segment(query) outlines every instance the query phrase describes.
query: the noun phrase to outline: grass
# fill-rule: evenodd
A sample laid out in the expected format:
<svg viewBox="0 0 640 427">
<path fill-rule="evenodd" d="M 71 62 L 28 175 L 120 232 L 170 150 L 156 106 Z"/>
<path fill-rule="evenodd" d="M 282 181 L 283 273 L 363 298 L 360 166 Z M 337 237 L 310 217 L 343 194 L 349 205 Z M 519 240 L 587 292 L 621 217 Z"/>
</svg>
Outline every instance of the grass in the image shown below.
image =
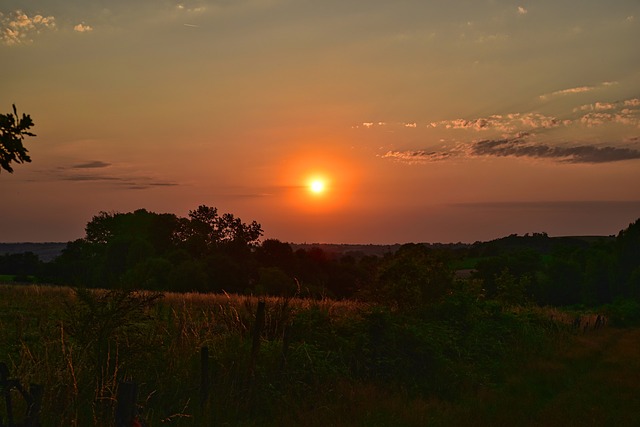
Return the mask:
<svg viewBox="0 0 640 427">
<path fill-rule="evenodd" d="M 640 333 L 634 330 L 606 329 L 574 336 L 568 332 L 574 315 L 547 309 L 506 308 L 492 303 L 479 303 L 463 295 L 416 317 L 354 301 L 266 298 L 265 323 L 256 360 L 252 360 L 252 333 L 258 299 L 250 296 L 166 293 L 160 300 L 148 293 L 121 294 L 98 291 L 84 293 L 61 287 L 0 285 L 0 359 L 22 383 L 44 384 L 43 421 L 46 426 L 107 426 L 112 418 L 118 380 L 135 380 L 139 385 L 139 400 L 150 425 L 193 426 L 222 425 L 255 426 L 308 426 L 590 425 L 610 419 L 621 425 L 636 425 L 639 417 L 630 409 L 639 403 L 634 390 L 640 375 L 637 341 Z M 208 346 L 212 395 L 200 408 L 200 347 Z"/>
</svg>

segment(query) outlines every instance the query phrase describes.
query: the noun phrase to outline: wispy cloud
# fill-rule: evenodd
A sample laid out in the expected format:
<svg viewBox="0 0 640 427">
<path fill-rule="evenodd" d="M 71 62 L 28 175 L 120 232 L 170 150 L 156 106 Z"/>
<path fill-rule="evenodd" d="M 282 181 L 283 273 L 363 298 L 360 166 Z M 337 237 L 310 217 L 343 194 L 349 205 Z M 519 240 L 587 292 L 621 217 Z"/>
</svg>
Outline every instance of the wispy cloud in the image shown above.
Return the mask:
<svg viewBox="0 0 640 427">
<path fill-rule="evenodd" d="M 592 91 L 597 88 L 593 86 L 581 86 L 579 87 L 570 88 L 556 91 L 546 94 L 540 95 L 539 99 L 545 100 L 553 97 L 566 95 L 573 94 L 588 92 Z"/>
<path fill-rule="evenodd" d="M 511 138 L 491 139 L 477 141 L 467 144 L 459 144 L 454 148 L 444 151 L 422 150 L 389 151 L 381 157 L 410 164 L 421 163 L 427 163 L 457 158 L 496 157 L 508 157 L 550 160 L 560 163 L 588 163 L 592 164 L 607 163 L 628 160 L 640 159 L 640 150 L 628 148 L 621 148 L 609 145 L 605 146 L 581 145 L 557 146 L 529 141 L 529 134 L 524 133 Z"/>
<path fill-rule="evenodd" d="M 543 144 L 529 143 L 524 137 L 517 138 L 478 141 L 471 145 L 469 151 L 472 156 L 518 157 L 524 157 L 538 159 L 549 159 L 566 163 L 604 163 L 636 159 L 640 159 L 640 151 L 628 148 L 621 148 L 610 146 L 599 147 L 588 145 L 583 145 L 564 147 L 560 147 Z"/>
<path fill-rule="evenodd" d="M 547 100 L 556 97 L 582 93 L 589 92 L 593 91 L 600 88 L 616 85 L 618 82 L 603 82 L 599 85 L 593 86 L 582 86 L 559 90 L 549 93 L 538 96 L 542 100 Z"/>
<path fill-rule="evenodd" d="M 110 163 L 98 160 L 89 161 L 60 167 L 53 171 L 53 176 L 56 180 L 83 183 L 92 183 L 110 185 L 114 187 L 134 190 L 147 189 L 161 187 L 170 187 L 180 185 L 170 180 L 158 179 L 152 176 L 147 176 L 137 173 L 133 173 L 124 166 L 117 167 Z"/>
<path fill-rule="evenodd" d="M 207 7 L 202 4 L 195 5 L 191 5 L 183 3 L 180 3 L 176 5 L 176 9 L 189 13 L 200 13 L 205 11 Z"/>
<path fill-rule="evenodd" d="M 467 129 L 477 131 L 495 130 L 502 132 L 529 131 L 539 129 L 548 129 L 570 124 L 570 121 L 562 120 L 552 116 L 548 116 L 538 113 L 511 113 L 503 115 L 494 115 L 487 117 L 472 119 L 460 119 L 446 120 L 430 123 L 431 128 L 442 127 L 449 129 Z"/>
<path fill-rule="evenodd" d="M 524 15 L 528 13 L 528 10 L 525 8 L 521 6 L 518 6 L 517 11 L 518 14 L 520 15 Z"/>
<path fill-rule="evenodd" d="M 45 16 L 38 14 L 30 16 L 19 9 L 6 15 L 0 13 L 0 39 L 4 45 L 10 45 L 27 44 L 32 42 L 34 36 L 48 30 L 53 30 L 57 27 L 54 16 Z"/>
<path fill-rule="evenodd" d="M 440 152 L 424 150 L 409 150 L 405 151 L 389 151 L 380 157 L 411 164 L 418 163 L 424 163 L 441 161 L 452 157 L 453 153 L 449 152 Z"/>
<path fill-rule="evenodd" d="M 100 168 L 104 168 L 110 166 L 111 164 L 106 162 L 100 161 L 88 161 L 90 162 L 81 163 L 70 166 L 71 169 L 87 169 Z"/>
<path fill-rule="evenodd" d="M 635 108 L 640 106 L 640 99 L 635 98 L 613 103 L 603 103 L 597 102 L 594 104 L 587 104 L 579 107 L 579 111 L 589 111 L 579 119 L 580 123 L 588 127 L 597 127 L 609 123 L 613 123 L 631 127 L 640 128 L 640 109 Z"/>
</svg>

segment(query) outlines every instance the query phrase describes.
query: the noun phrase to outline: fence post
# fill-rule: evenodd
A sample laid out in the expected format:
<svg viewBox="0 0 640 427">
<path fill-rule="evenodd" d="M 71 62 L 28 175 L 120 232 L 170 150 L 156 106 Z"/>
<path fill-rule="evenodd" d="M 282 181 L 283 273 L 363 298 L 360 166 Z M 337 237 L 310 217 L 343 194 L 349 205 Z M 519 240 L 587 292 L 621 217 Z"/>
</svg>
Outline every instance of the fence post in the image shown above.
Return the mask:
<svg viewBox="0 0 640 427">
<path fill-rule="evenodd" d="M 200 393 L 200 405 L 203 409 L 209 395 L 210 386 L 209 365 L 209 348 L 205 346 L 201 348 L 200 357 L 201 355 L 201 370 Z"/>
<path fill-rule="evenodd" d="M 282 348 L 281 356 L 280 369 L 283 370 L 286 368 L 292 332 L 291 331 L 291 325 L 286 325 L 284 329 L 283 335 Z"/>
<path fill-rule="evenodd" d="M 260 347 L 260 340 L 265 321 L 265 308 L 266 304 L 264 300 L 259 300 L 256 313 L 256 317 L 252 334 L 253 339 L 250 359 L 249 372 L 249 376 L 253 377 L 255 369 L 255 366 Z"/>
<path fill-rule="evenodd" d="M 132 382 L 119 382 L 117 396 L 116 419 L 116 427 L 131 427 L 136 413 L 137 389 L 136 383 Z"/>
</svg>

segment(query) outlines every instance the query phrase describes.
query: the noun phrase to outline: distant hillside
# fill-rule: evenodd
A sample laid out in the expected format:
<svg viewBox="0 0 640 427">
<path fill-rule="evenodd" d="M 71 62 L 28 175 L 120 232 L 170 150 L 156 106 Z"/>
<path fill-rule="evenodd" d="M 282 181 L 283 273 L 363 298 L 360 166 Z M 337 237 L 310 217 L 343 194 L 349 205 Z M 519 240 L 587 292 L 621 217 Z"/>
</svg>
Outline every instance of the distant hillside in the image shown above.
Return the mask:
<svg viewBox="0 0 640 427">
<path fill-rule="evenodd" d="M 324 252 L 338 256 L 347 255 L 352 255 L 358 258 L 364 256 L 384 256 L 385 254 L 394 253 L 404 245 L 398 243 L 389 245 L 375 244 L 340 244 L 318 243 L 304 244 L 288 243 L 295 252 L 300 249 L 307 250 L 314 247 L 322 249 Z M 432 248 L 443 249 L 448 249 L 452 250 L 469 247 L 470 245 L 462 243 L 452 243 L 448 244 L 436 243 L 419 243 Z"/>
<path fill-rule="evenodd" d="M 532 249 L 542 253 L 549 253 L 559 248 L 585 248 L 599 241 L 614 241 L 616 236 L 570 236 L 550 237 L 545 233 L 538 233 L 528 234 L 522 236 L 515 234 L 486 242 L 477 242 L 473 244 L 471 251 L 476 256 L 493 256 L 505 253 L 528 249 Z"/>
<path fill-rule="evenodd" d="M 57 242 L 35 243 L 0 243 L 0 255 L 22 253 L 31 252 L 38 256 L 41 261 L 48 262 L 54 259 L 61 254 L 63 249 L 66 247 L 67 243 Z"/>
<path fill-rule="evenodd" d="M 521 236 L 513 235 L 485 242 L 477 242 L 473 244 L 457 243 L 421 243 L 432 248 L 453 250 L 466 248 L 481 256 L 490 256 L 505 252 L 530 248 L 546 253 L 559 246 L 574 246 L 585 247 L 600 240 L 609 241 L 616 238 L 612 236 L 576 236 L 550 237 L 545 234 L 535 234 Z M 372 244 L 337 244 L 317 243 L 303 244 L 289 243 L 294 251 L 301 249 L 306 250 L 315 247 L 319 248 L 326 252 L 337 256 L 352 255 L 358 258 L 364 256 L 382 256 L 386 254 L 395 252 L 403 245 L 399 244 L 386 245 Z M 67 244 L 66 242 L 47 242 L 45 243 L 0 243 L 0 255 L 18 253 L 32 252 L 39 256 L 41 261 L 48 262 L 60 255 Z"/>
</svg>

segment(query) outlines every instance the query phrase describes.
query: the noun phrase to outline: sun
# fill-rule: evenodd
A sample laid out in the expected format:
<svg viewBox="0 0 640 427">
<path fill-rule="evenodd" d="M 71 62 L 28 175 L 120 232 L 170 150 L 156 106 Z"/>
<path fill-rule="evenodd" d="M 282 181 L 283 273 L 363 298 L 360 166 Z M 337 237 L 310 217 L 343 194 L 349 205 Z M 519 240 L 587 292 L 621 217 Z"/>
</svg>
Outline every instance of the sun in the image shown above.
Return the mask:
<svg viewBox="0 0 640 427">
<path fill-rule="evenodd" d="M 324 192 L 326 188 L 325 183 L 323 180 L 317 179 L 315 179 L 310 182 L 309 187 L 310 191 L 316 194 L 319 194 Z"/>
</svg>

